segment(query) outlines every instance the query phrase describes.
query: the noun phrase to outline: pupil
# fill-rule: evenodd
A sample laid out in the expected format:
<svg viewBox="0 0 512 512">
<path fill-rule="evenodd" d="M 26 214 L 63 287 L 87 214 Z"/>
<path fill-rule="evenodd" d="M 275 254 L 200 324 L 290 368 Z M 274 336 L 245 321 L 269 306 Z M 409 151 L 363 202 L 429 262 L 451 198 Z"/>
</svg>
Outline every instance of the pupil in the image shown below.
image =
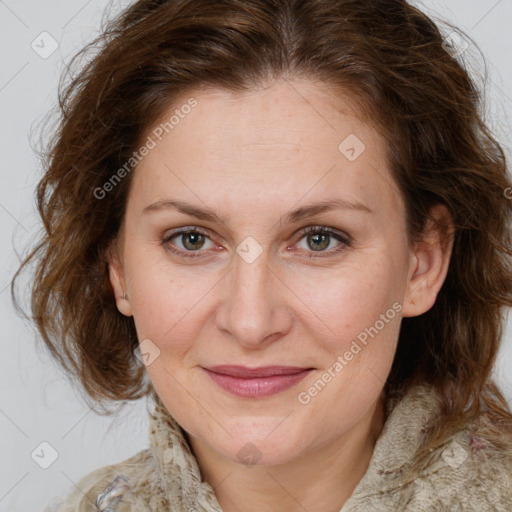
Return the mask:
<svg viewBox="0 0 512 512">
<path fill-rule="evenodd" d="M 189 249 L 195 249 L 199 248 L 202 244 L 204 236 L 202 234 L 198 233 L 188 233 L 190 234 L 185 234 L 183 238 L 184 244 L 184 246 L 188 248 Z M 187 240 L 192 240 L 191 244 L 187 243 Z"/>
<path fill-rule="evenodd" d="M 329 235 L 319 233 L 319 234 L 310 235 L 309 237 L 309 241 L 314 241 L 313 249 L 316 251 L 319 250 L 325 249 L 329 245 L 328 241 Z M 320 242 L 320 244 L 317 243 Z"/>
</svg>

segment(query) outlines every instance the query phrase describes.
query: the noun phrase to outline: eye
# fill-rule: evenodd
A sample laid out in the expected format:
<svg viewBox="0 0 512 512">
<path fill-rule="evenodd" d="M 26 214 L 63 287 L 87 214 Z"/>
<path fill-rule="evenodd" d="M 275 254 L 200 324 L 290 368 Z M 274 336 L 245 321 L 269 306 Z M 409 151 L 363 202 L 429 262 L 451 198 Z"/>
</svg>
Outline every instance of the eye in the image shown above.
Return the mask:
<svg viewBox="0 0 512 512">
<path fill-rule="evenodd" d="M 195 227 L 185 227 L 173 232 L 162 240 L 162 244 L 165 245 L 167 250 L 185 257 L 195 257 L 202 256 L 200 249 L 203 249 L 206 241 L 210 241 L 211 247 L 209 248 L 215 247 L 205 232 Z M 176 238 L 176 242 L 172 241 Z"/>
<path fill-rule="evenodd" d="M 311 253 L 307 256 L 311 258 L 329 256 L 340 252 L 351 245 L 351 240 L 347 235 L 324 226 L 312 226 L 305 229 L 300 233 L 299 242 L 305 240 L 306 247 L 299 247 L 300 250 Z M 162 243 L 168 251 L 183 257 L 204 257 L 207 249 L 211 248 L 219 247 L 211 241 L 207 233 L 199 228 L 190 226 L 175 230 L 163 239 Z M 339 244 L 333 248 L 332 247 L 335 241 Z M 210 247 L 206 246 L 209 241 Z M 332 250 L 327 250 L 330 246 Z"/>
<path fill-rule="evenodd" d="M 319 253 L 318 256 L 323 257 L 326 252 L 326 256 L 340 252 L 351 245 L 351 241 L 348 236 L 329 228 L 322 226 L 311 226 L 302 231 L 300 236 L 299 241 L 305 240 L 306 248 L 302 247 L 301 250 Z M 327 251 L 328 248 L 332 246 L 335 241 L 339 242 L 337 246 L 332 250 Z M 307 257 L 317 257 L 317 255 L 312 254 Z"/>
</svg>

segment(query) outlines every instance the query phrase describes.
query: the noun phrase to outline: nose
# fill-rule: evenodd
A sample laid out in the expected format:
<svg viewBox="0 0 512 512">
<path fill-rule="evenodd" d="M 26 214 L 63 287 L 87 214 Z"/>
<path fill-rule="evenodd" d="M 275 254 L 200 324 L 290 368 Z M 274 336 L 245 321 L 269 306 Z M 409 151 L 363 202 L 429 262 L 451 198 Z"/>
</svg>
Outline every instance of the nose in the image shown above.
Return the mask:
<svg viewBox="0 0 512 512">
<path fill-rule="evenodd" d="M 232 336 L 246 349 L 260 349 L 281 338 L 292 328 L 292 317 L 287 300 L 293 294 L 270 266 L 265 251 L 255 261 L 249 262 L 235 253 L 232 271 L 226 277 L 225 292 L 216 312 L 216 323 L 218 329 Z"/>
</svg>

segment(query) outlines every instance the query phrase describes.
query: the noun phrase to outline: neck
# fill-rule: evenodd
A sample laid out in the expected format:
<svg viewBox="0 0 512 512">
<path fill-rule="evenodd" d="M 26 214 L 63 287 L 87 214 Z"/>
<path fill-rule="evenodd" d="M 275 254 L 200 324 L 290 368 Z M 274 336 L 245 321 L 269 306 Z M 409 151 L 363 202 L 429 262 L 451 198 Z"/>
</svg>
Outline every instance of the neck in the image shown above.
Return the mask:
<svg viewBox="0 0 512 512">
<path fill-rule="evenodd" d="M 277 466 L 246 466 L 221 456 L 199 439 L 190 436 L 189 440 L 201 471 L 202 478 L 213 487 L 218 501 L 224 512 L 275 512 L 285 510 L 292 512 L 339 512 L 367 470 L 376 441 L 380 434 L 384 423 L 384 409 L 382 399 L 380 398 L 356 426 L 327 445 L 319 447 L 285 464 Z"/>
</svg>

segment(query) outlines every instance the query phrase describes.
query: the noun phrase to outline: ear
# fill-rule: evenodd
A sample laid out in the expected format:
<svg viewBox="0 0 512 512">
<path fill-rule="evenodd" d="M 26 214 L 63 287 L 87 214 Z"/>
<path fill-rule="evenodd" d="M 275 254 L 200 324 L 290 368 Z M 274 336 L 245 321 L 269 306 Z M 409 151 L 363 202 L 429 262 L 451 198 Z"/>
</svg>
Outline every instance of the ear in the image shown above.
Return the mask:
<svg viewBox="0 0 512 512">
<path fill-rule="evenodd" d="M 427 224 L 420 240 L 416 242 L 411 257 L 411 263 L 408 284 L 403 303 L 403 317 L 412 317 L 420 315 L 428 311 L 434 304 L 447 274 L 453 246 L 454 230 L 453 220 L 445 205 L 437 204 L 430 209 L 432 219 L 428 219 Z"/>
<path fill-rule="evenodd" d="M 109 279 L 116 299 L 116 304 L 119 311 L 126 316 L 133 316 L 132 310 L 126 290 L 125 274 L 122 261 L 118 247 L 118 239 L 115 239 L 109 246 L 106 252 L 106 256 L 108 264 Z"/>
</svg>

